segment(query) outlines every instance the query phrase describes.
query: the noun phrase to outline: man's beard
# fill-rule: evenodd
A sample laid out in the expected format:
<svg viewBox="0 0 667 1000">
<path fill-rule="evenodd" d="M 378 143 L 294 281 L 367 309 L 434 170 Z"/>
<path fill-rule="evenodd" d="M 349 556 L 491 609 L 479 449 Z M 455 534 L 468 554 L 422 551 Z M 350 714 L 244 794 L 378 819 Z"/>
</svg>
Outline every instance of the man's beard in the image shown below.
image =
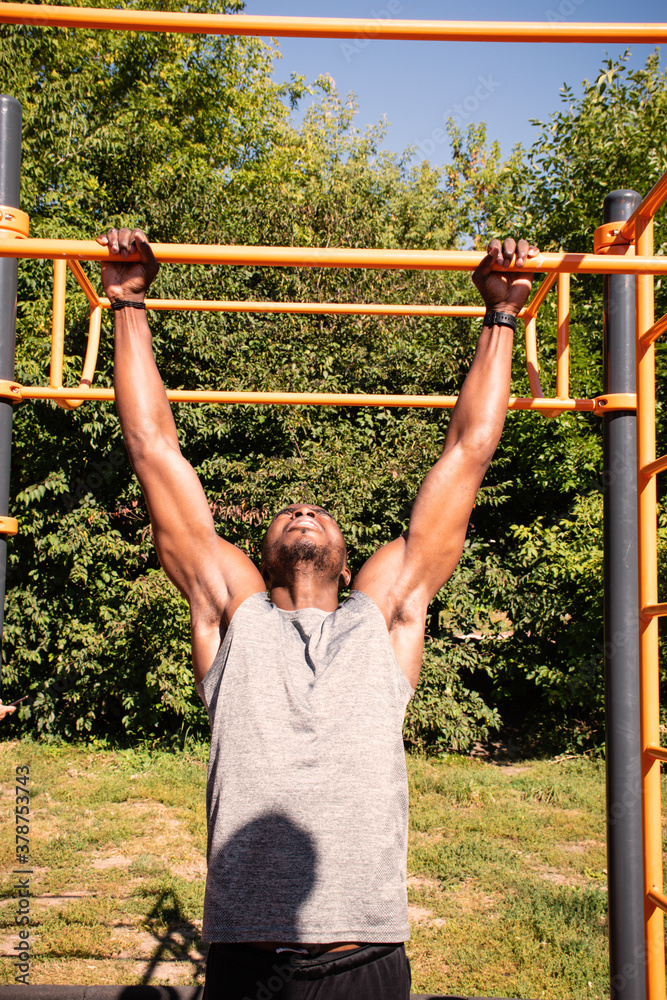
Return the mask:
<svg viewBox="0 0 667 1000">
<path fill-rule="evenodd" d="M 270 578 L 274 578 L 276 569 L 283 571 L 294 568 L 298 565 L 311 564 L 314 572 L 330 575 L 337 578 L 343 570 L 345 559 L 345 554 L 343 546 L 336 546 L 330 543 L 323 546 L 317 544 L 313 538 L 305 534 L 291 541 L 289 545 L 282 541 L 277 541 L 266 550 L 264 554 L 263 563 Z"/>
</svg>

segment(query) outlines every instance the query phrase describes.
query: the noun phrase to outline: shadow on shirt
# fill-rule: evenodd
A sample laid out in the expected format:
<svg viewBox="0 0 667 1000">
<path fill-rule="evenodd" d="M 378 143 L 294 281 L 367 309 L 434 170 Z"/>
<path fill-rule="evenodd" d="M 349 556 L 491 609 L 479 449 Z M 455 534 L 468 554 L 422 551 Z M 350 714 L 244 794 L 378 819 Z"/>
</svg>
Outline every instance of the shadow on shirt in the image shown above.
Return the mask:
<svg viewBox="0 0 667 1000">
<path fill-rule="evenodd" d="M 317 855 L 313 838 L 284 813 L 276 812 L 261 816 L 243 826 L 209 858 L 209 871 L 207 885 L 207 916 L 225 938 L 228 930 L 235 935 L 227 940 L 272 940 L 299 941 L 299 910 L 312 891 L 316 876 Z"/>
</svg>

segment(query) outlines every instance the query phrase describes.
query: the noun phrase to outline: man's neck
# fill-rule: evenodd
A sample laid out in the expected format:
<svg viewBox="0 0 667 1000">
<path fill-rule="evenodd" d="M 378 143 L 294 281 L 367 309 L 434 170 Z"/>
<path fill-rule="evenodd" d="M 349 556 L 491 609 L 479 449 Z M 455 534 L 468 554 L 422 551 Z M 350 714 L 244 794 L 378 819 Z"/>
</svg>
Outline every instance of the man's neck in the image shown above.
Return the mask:
<svg viewBox="0 0 667 1000">
<path fill-rule="evenodd" d="M 325 581 L 311 574 L 296 573 L 293 578 L 271 587 L 270 594 L 271 600 L 280 610 L 296 610 L 309 607 L 314 607 L 328 612 L 336 610 L 339 602 L 338 587 L 330 581 Z"/>
</svg>

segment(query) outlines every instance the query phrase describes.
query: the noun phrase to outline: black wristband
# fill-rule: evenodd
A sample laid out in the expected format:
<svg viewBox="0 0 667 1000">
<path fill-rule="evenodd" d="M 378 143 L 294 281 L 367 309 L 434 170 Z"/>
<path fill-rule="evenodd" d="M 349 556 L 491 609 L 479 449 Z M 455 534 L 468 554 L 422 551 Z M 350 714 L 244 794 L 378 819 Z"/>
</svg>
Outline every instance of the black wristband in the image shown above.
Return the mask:
<svg viewBox="0 0 667 1000">
<path fill-rule="evenodd" d="M 113 311 L 118 311 L 126 307 L 129 307 L 146 311 L 146 306 L 144 302 L 132 300 L 116 300 L 109 305 Z"/>
<path fill-rule="evenodd" d="M 483 321 L 483 325 L 488 327 L 499 326 L 505 326 L 509 327 L 514 331 L 516 331 L 517 327 L 516 317 L 511 314 L 489 310 L 485 315 Z"/>
</svg>

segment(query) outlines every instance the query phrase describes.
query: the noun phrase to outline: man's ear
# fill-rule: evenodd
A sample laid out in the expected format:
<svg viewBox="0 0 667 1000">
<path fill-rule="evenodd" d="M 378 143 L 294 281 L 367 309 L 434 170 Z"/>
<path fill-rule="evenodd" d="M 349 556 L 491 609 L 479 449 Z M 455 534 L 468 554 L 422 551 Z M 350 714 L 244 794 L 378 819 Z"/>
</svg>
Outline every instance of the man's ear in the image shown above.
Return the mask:
<svg viewBox="0 0 667 1000">
<path fill-rule="evenodd" d="M 339 586 L 342 588 L 349 586 L 351 579 L 351 572 L 348 566 L 345 565 L 340 575 L 339 582 Z"/>
</svg>

